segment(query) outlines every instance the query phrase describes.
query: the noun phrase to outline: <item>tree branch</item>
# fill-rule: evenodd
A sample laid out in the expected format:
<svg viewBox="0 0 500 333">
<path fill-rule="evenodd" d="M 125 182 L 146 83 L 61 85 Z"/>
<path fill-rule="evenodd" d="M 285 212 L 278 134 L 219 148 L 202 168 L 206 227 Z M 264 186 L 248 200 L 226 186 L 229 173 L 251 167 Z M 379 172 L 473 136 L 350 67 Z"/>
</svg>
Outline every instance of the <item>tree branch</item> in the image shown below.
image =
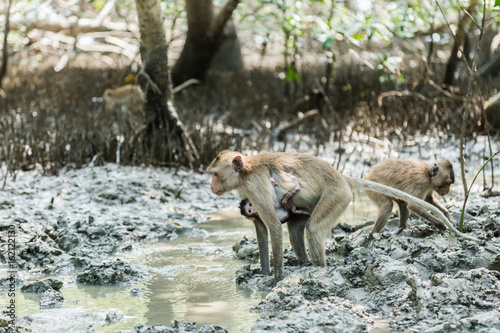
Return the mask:
<svg viewBox="0 0 500 333">
<path fill-rule="evenodd" d="M 11 30 L 21 30 L 24 26 L 28 26 L 30 31 L 31 30 L 37 29 L 54 32 L 68 33 L 76 23 L 78 20 L 79 33 L 87 33 L 107 31 L 125 31 L 138 32 L 139 28 L 136 24 L 132 24 L 121 22 L 115 22 L 109 21 L 98 24 L 94 19 L 84 18 L 78 19 L 74 16 L 68 17 L 56 16 L 47 19 L 33 22 L 15 21 L 11 22 Z"/>
<path fill-rule="evenodd" d="M 228 0 L 228 1 L 218 14 L 214 19 L 211 26 L 210 30 L 211 36 L 216 38 L 221 35 L 226 24 L 232 15 L 233 12 L 236 8 L 240 0 Z"/>
</svg>

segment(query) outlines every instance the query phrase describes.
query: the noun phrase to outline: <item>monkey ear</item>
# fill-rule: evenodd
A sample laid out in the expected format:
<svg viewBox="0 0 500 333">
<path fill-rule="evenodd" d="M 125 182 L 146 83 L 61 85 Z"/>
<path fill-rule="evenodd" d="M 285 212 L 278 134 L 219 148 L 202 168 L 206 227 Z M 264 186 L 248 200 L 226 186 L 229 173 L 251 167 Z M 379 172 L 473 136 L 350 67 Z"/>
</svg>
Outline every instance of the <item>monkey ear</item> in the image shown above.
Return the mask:
<svg viewBox="0 0 500 333">
<path fill-rule="evenodd" d="M 233 159 L 232 164 L 232 166 L 234 171 L 239 172 L 242 170 L 244 165 L 242 160 L 241 156 L 237 156 Z"/>
<path fill-rule="evenodd" d="M 439 170 L 439 166 L 438 168 L 437 164 L 434 164 L 430 170 L 430 172 L 429 172 L 431 177 L 433 177 L 437 175 Z"/>
</svg>

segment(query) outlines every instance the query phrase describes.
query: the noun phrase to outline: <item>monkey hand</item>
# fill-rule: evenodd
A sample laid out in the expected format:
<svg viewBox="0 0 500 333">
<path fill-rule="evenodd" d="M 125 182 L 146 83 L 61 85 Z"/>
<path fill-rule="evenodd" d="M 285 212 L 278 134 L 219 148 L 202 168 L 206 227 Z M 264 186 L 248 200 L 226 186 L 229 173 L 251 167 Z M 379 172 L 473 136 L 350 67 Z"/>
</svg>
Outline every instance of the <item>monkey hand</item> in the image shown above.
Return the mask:
<svg viewBox="0 0 500 333">
<path fill-rule="evenodd" d="M 291 203 L 291 202 L 289 199 L 291 198 L 286 195 L 285 195 L 282 200 L 281 204 L 284 210 L 292 214 L 295 214 L 296 210 L 297 209 L 295 205 Z"/>
</svg>

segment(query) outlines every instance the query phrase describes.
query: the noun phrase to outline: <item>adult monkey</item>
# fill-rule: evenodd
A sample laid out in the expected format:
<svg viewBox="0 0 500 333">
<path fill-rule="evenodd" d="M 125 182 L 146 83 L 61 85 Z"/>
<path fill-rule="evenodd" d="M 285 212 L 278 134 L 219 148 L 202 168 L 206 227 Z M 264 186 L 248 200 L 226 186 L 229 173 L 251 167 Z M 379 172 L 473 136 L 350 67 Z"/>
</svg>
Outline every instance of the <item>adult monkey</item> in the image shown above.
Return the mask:
<svg viewBox="0 0 500 333">
<path fill-rule="evenodd" d="M 304 229 L 307 229 L 307 237 L 312 264 L 326 267 L 324 240 L 352 199 L 354 189 L 360 188 L 378 192 L 429 210 L 439 217 L 454 233 L 464 238 L 477 241 L 474 237 L 460 233 L 436 207 L 405 193 L 374 182 L 344 176 L 324 160 L 307 154 L 293 153 L 265 153 L 255 156 L 245 156 L 239 152 L 224 150 L 218 154 L 207 170 L 212 176 L 211 190 L 214 194 L 221 195 L 231 190 L 237 190 L 241 198 L 248 198 L 257 211 L 262 223 L 256 227 L 260 254 L 268 256 L 268 249 L 261 247 L 261 243 L 267 243 L 267 231 L 269 231 L 273 256 L 275 283 L 283 279 L 283 244 L 281 224 L 276 214 L 273 202 L 274 191 L 281 198 L 293 188 L 295 184 L 285 175 L 294 174 L 302 189 L 291 198 L 292 204 L 312 213 L 309 219 L 304 221 L 304 218 L 292 218 L 288 223 L 291 246 L 301 262 L 308 262 L 304 239 Z M 269 180 L 272 174 L 279 185 L 275 189 Z M 263 272 L 269 272 L 268 268 L 262 266 Z M 265 238 L 262 242 L 258 238 Z"/>
</svg>

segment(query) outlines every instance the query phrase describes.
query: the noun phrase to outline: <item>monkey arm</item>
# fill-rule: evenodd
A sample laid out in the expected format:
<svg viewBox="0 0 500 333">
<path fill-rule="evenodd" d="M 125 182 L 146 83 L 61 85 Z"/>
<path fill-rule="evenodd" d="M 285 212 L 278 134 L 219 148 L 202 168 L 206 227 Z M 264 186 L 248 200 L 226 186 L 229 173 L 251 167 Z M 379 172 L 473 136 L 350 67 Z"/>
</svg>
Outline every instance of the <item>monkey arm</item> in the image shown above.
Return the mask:
<svg viewBox="0 0 500 333">
<path fill-rule="evenodd" d="M 292 197 L 301 189 L 300 185 L 296 177 L 291 174 L 285 174 L 281 173 L 280 176 L 284 183 L 288 180 L 292 181 L 293 187 L 286 193 L 285 193 L 281 201 L 281 204 L 276 207 L 282 206 L 282 209 L 277 209 L 276 212 L 280 221 L 283 223 L 287 222 L 291 217 L 292 215 L 296 215 L 311 216 L 310 212 L 303 210 L 297 210 L 297 208 L 291 201 Z M 275 179 L 271 176 L 271 183 L 273 186 L 277 186 Z M 275 196 L 276 201 L 278 196 Z M 282 177 L 286 176 L 286 178 Z"/>
<path fill-rule="evenodd" d="M 418 215 L 426 219 L 432 223 L 442 231 L 446 230 L 446 227 L 440 219 L 431 214 L 426 210 L 420 207 L 415 206 L 411 204 L 410 209 Z M 432 194 L 427 197 L 425 201 L 434 206 L 441 211 L 450 222 L 454 223 L 454 222 L 450 215 L 448 210 L 437 201 Z"/>
<path fill-rule="evenodd" d="M 276 191 L 275 190 L 273 197 L 273 201 L 274 205 L 276 208 L 280 208 L 281 207 L 278 199 Z M 272 175 L 270 178 L 271 185 L 274 187 L 277 186 L 277 183 L 274 177 Z M 281 218 L 280 219 L 281 221 Z"/>
<path fill-rule="evenodd" d="M 300 210 L 296 209 L 294 213 L 295 215 L 299 215 L 310 216 L 311 214 L 311 213 L 305 210 Z"/>
<path fill-rule="evenodd" d="M 442 231 L 446 231 L 446 227 L 441 220 L 436 217 L 430 213 L 426 210 L 420 207 L 414 205 L 410 205 L 409 207 L 411 211 L 415 213 L 421 217 L 429 221 Z"/>
<path fill-rule="evenodd" d="M 297 257 L 300 265 L 306 265 L 310 263 L 305 245 L 305 227 L 308 221 L 308 218 L 298 215 L 293 215 L 287 223 L 288 228 L 289 232 L 289 237 L 293 250 Z"/>
<path fill-rule="evenodd" d="M 451 217 L 448 210 L 440 203 L 436 199 L 432 194 L 425 200 L 428 202 L 433 205 L 437 208 L 442 211 L 445 216 L 447 217 L 450 222 L 454 222 L 451 218 Z"/>
</svg>

